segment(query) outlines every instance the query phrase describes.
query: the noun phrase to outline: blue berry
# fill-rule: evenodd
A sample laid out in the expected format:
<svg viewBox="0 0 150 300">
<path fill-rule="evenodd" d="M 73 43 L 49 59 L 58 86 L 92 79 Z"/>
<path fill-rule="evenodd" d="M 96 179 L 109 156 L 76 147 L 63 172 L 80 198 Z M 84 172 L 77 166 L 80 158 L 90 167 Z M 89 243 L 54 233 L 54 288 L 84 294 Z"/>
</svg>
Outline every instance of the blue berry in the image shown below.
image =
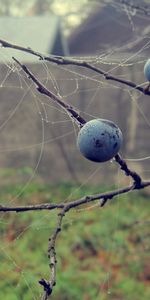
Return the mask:
<svg viewBox="0 0 150 300">
<path fill-rule="evenodd" d="M 144 73 L 145 77 L 149 82 L 150 80 L 150 59 L 148 59 L 144 66 Z"/>
<path fill-rule="evenodd" d="M 83 126 L 79 132 L 77 140 L 77 144 L 79 149 L 83 156 L 92 161 L 97 162 L 104 162 L 109 160 L 113 158 L 118 152 L 121 146 L 122 142 L 122 134 L 120 130 L 117 125 L 112 122 L 108 120 L 102 119 L 95 119 L 88 122 Z"/>
</svg>

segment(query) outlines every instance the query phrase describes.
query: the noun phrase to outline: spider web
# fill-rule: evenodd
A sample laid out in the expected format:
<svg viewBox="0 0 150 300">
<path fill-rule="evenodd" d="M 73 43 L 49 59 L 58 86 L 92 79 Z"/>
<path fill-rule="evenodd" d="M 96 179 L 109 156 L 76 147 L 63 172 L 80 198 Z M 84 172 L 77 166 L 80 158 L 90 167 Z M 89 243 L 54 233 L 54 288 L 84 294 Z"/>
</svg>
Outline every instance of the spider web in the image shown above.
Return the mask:
<svg viewBox="0 0 150 300">
<path fill-rule="evenodd" d="M 80 154 L 76 146 L 76 142 L 78 131 L 74 123 L 60 107 L 37 93 L 33 84 L 11 60 L 11 50 L 0 48 L 2 60 L 0 83 L 1 103 L 1 122 L 0 126 L 1 144 L 0 148 L 2 167 L 1 176 L 2 186 L 12 183 L 17 187 L 12 196 L 8 190 L 4 201 L 5 205 L 11 205 L 22 204 L 22 195 L 25 194 L 26 203 L 31 203 L 26 192 L 33 182 L 46 182 L 51 184 L 57 182 L 67 182 L 72 181 L 74 185 L 67 195 L 63 195 L 62 199 L 48 192 L 47 199 L 40 199 L 35 193 L 35 201 L 48 202 L 53 196 L 56 201 L 66 202 L 77 198 L 80 191 L 85 192 L 84 187 L 94 185 L 99 187 L 107 185 L 108 190 L 115 184 L 118 188 L 129 181 L 123 176 L 113 160 L 104 164 L 94 164 L 84 159 Z M 113 81 L 107 81 L 97 74 L 75 66 L 59 66 L 44 62 L 37 61 L 37 65 L 31 66 L 32 71 L 44 85 L 51 89 L 55 94 L 59 95 L 67 102 L 74 105 L 87 121 L 94 118 L 106 118 L 115 122 L 122 128 L 124 139 L 124 144 L 121 151 L 123 156 L 135 170 L 140 171 L 145 177 L 149 177 L 149 165 L 150 153 L 149 144 L 144 145 L 146 136 L 139 136 L 139 131 L 143 135 L 142 127 L 148 135 L 150 125 L 148 108 L 149 104 L 149 97 L 141 95 L 139 92 L 118 84 Z M 16 276 L 6 299 L 10 299 L 10 293 L 13 299 L 18 299 L 20 291 L 32 299 L 39 299 L 41 291 L 37 289 L 37 279 L 48 273 L 45 267 L 38 266 L 38 259 L 33 256 L 30 262 L 30 256 L 23 252 L 26 246 L 24 237 L 28 236 L 29 253 L 36 248 L 43 253 L 43 260 L 46 267 L 46 243 L 56 224 L 56 212 L 41 212 L 32 218 L 31 213 L 27 220 L 24 214 L 16 215 L 1 215 L 0 222 L 2 229 L 2 243 L 0 247 L 2 261 L 1 278 L 16 271 Z M 142 38 L 145 44 L 133 54 L 122 55 L 122 49 L 126 50 L 133 41 L 120 47 L 95 56 L 81 57 L 77 58 L 101 67 L 112 74 L 117 74 L 118 77 L 131 80 L 142 86 L 146 84 L 143 74 L 143 66 L 146 60 L 144 51 L 150 48 L 150 42 L 145 35 Z M 96 214 L 101 221 L 103 213 L 100 209 L 99 201 L 93 205 L 79 208 L 70 212 L 64 221 L 64 229 L 71 231 L 81 218 L 92 219 L 92 214 Z M 111 281 L 112 266 L 108 257 L 105 257 L 108 261 L 103 277 L 98 278 L 99 286 L 95 299 L 99 299 L 100 295 L 111 296 L 113 288 Z M 134 231 L 134 224 L 138 223 L 137 230 L 141 239 L 141 253 L 145 253 L 147 245 L 142 231 L 147 225 L 145 221 L 148 215 L 140 214 L 139 219 L 135 218 L 129 225 L 130 229 Z M 112 215 L 114 211 L 113 231 L 118 230 L 119 216 L 121 209 L 120 197 L 118 196 L 115 204 L 117 208 L 111 205 Z M 112 250 L 120 250 L 116 240 L 111 240 L 107 246 L 110 254 Z M 131 12 L 125 7 L 130 26 L 134 31 L 134 23 Z M 76 245 L 80 244 L 79 232 L 75 238 Z M 39 233 L 44 235 L 44 240 L 38 240 Z M 35 246 L 32 242 L 33 236 L 36 236 Z M 14 285 L 16 290 L 12 296 Z M 138 72 L 131 72 L 136 68 Z M 11 285 L 9 279 L 7 286 Z M 35 277 L 32 275 L 35 270 Z M 130 200 L 125 197 L 125 201 Z M 60 251 L 58 248 L 58 258 Z M 23 286 L 22 291 L 19 286 Z M 16 59 L 18 54 L 16 51 Z"/>
</svg>

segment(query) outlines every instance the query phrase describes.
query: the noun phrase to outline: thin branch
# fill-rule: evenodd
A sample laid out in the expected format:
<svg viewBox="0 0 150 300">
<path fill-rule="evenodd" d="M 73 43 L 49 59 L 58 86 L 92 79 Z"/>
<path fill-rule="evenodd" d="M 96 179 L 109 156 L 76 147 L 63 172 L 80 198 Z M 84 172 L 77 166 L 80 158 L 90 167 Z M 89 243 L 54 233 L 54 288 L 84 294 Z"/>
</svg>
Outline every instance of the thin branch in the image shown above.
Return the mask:
<svg viewBox="0 0 150 300">
<path fill-rule="evenodd" d="M 30 211 L 52 210 L 57 209 L 65 209 L 66 212 L 73 208 L 98 200 L 108 200 L 112 199 L 116 196 L 135 190 L 143 189 L 149 186 L 150 186 L 150 181 L 144 181 L 140 180 L 142 181 L 138 184 L 133 183 L 133 185 L 127 186 L 123 188 L 117 189 L 116 190 L 103 193 L 100 193 L 93 196 L 94 195 L 88 195 L 79 199 L 72 201 L 66 204 L 67 203 L 53 204 L 47 204 L 49 203 L 43 204 L 34 205 L 24 206 L 9 207 L 1 205 L 0 206 L 0 212 L 13 212 L 20 213 Z"/>
<path fill-rule="evenodd" d="M 39 93 L 43 94 L 48 97 L 50 98 L 66 111 L 71 118 L 74 119 L 74 120 L 79 127 L 81 127 L 86 123 L 85 119 L 82 118 L 74 107 L 70 105 L 63 101 L 63 99 L 57 96 L 49 90 L 40 82 L 39 81 L 25 65 L 20 63 L 17 59 L 13 57 L 13 59 L 22 69 L 25 72 L 29 79 L 31 79 L 36 86 Z"/>
<path fill-rule="evenodd" d="M 58 208 L 63 208 L 64 206 L 64 204 L 54 204 L 47 203 L 43 204 L 33 205 L 23 206 L 9 207 L 1 205 L 0 206 L 0 212 L 14 212 L 18 213 L 23 212 L 33 211 L 48 210 L 52 210 Z"/>
<path fill-rule="evenodd" d="M 133 180 L 135 185 L 137 188 L 141 186 L 142 178 L 134 171 L 130 170 L 128 166 L 127 167 L 127 163 L 123 160 L 119 154 L 118 153 L 115 157 L 116 162 L 120 165 L 120 168 L 124 171 L 126 176 L 130 176 Z"/>
<path fill-rule="evenodd" d="M 65 206 L 60 213 L 58 215 L 57 225 L 50 239 L 49 238 L 48 251 L 48 257 L 50 261 L 50 264 L 49 264 L 51 271 L 51 275 L 49 280 L 49 284 L 52 292 L 53 288 L 56 284 L 56 266 L 57 262 L 56 258 L 55 245 L 57 237 L 61 230 L 62 226 L 63 217 L 65 216 Z M 42 300 L 48 299 L 45 297 L 48 296 L 46 291 L 46 293 L 44 293 Z"/>
<path fill-rule="evenodd" d="M 14 43 L 10 43 L 2 39 L 0 39 L 0 43 L 2 47 L 7 48 L 15 49 L 20 51 L 28 53 L 38 57 L 41 60 L 49 61 L 58 65 L 73 65 L 91 70 L 101 75 L 103 75 L 104 79 L 109 80 L 111 80 L 122 84 L 137 90 L 146 95 L 150 95 L 150 90 L 142 87 L 133 82 L 126 80 L 124 80 L 118 77 L 112 75 L 99 68 L 98 68 L 91 64 L 83 60 L 81 60 L 70 58 L 66 58 L 61 56 L 45 55 L 33 50 L 30 48 L 28 48 L 13 44 Z"/>
</svg>

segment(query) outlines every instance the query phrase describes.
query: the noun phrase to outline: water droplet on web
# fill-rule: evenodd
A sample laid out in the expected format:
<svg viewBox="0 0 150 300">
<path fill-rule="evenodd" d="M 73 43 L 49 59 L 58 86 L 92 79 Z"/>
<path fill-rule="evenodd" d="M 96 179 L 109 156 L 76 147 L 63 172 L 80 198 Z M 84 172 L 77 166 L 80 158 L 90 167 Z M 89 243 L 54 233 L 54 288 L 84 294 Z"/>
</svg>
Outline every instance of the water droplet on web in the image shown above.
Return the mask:
<svg viewBox="0 0 150 300">
<path fill-rule="evenodd" d="M 115 158 L 113 157 L 110 161 L 110 163 L 114 163 L 115 162 Z"/>
</svg>

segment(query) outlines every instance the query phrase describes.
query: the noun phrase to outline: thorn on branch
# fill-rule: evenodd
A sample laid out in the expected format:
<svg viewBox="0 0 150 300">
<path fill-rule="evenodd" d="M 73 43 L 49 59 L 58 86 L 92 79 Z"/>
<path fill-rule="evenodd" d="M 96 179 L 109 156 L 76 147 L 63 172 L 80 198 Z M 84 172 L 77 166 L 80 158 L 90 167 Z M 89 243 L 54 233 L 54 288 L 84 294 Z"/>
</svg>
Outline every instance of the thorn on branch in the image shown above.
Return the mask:
<svg viewBox="0 0 150 300">
<path fill-rule="evenodd" d="M 48 294 L 46 295 L 50 296 L 52 292 L 52 287 L 51 289 L 50 283 L 49 283 L 44 279 L 42 279 L 38 281 L 40 285 L 42 285 L 44 289 L 44 291 Z"/>
<path fill-rule="evenodd" d="M 36 88 L 38 92 L 41 92 L 39 93 L 44 94 L 45 90 L 42 86 L 37 86 L 37 88 Z"/>
<path fill-rule="evenodd" d="M 107 203 L 108 199 L 109 198 L 106 198 L 102 199 L 102 200 L 100 204 L 100 207 L 102 207 Z"/>
<path fill-rule="evenodd" d="M 108 197 L 104 197 L 101 202 L 100 205 L 100 207 L 103 207 L 107 202 L 107 201 L 112 199 L 114 197 L 112 196 L 106 196 Z"/>
</svg>

